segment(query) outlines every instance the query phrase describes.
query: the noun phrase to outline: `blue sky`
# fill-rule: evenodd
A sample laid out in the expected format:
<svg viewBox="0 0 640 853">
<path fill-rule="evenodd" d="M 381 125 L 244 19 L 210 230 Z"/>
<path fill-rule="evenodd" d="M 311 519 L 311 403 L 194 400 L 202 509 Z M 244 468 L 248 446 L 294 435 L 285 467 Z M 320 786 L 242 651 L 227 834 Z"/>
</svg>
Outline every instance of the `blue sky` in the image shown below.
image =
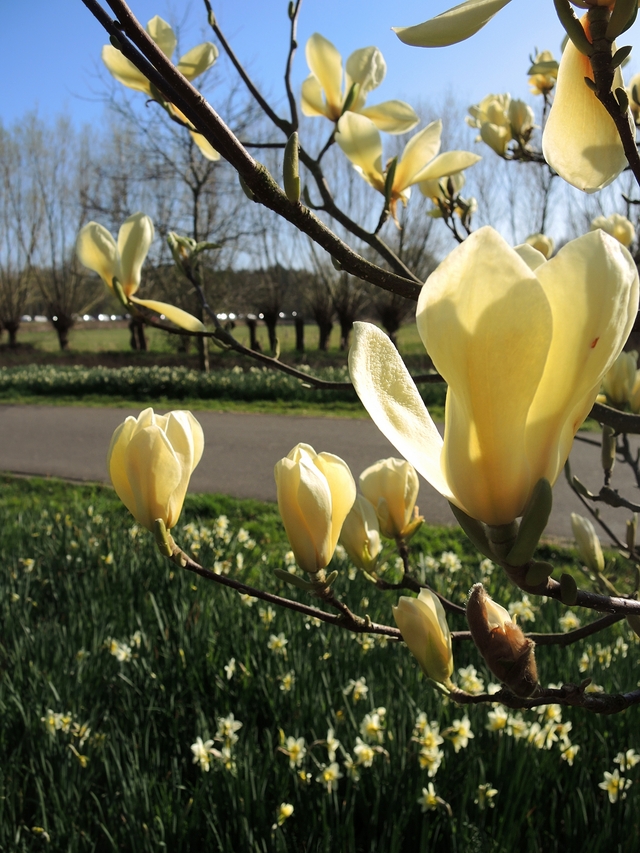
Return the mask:
<svg viewBox="0 0 640 853">
<path fill-rule="evenodd" d="M 557 56 L 562 35 L 551 1 L 513 0 L 481 33 L 463 44 L 444 49 L 428 50 L 408 47 L 399 42 L 390 27 L 415 24 L 452 5 L 444 0 L 304 0 L 299 29 L 300 48 L 294 70 L 294 82 L 298 87 L 308 72 L 303 50 L 307 37 L 316 30 L 333 42 L 345 57 L 356 48 L 374 44 L 381 49 L 388 65 L 387 79 L 371 98 L 371 102 L 397 97 L 412 102 L 439 101 L 450 91 L 465 104 L 475 103 L 487 93 L 509 91 L 515 96 L 526 97 L 528 57 L 535 48 L 552 50 Z M 98 96 L 103 89 L 98 76 L 101 46 L 106 42 L 104 32 L 80 0 L 24 0 L 12 2 L 3 2 L 0 36 L 0 73 L 5 83 L 0 104 L 0 120 L 10 125 L 27 111 L 37 109 L 44 118 L 66 110 L 78 124 L 97 121 L 104 110 Z M 215 0 L 214 8 L 221 25 L 235 49 L 260 84 L 274 99 L 283 98 L 282 77 L 287 40 L 287 0 Z M 130 6 L 144 24 L 154 13 L 181 25 L 181 47 L 185 50 L 208 37 L 203 4 L 198 0 L 130 0 Z"/>
</svg>

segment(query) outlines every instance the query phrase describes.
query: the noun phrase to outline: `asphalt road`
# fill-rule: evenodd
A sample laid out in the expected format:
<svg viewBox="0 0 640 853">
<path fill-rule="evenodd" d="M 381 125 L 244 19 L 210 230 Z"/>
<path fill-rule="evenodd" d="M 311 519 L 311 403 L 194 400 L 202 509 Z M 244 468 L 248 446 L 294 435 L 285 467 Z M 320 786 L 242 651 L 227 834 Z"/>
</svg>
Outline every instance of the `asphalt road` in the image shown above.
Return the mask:
<svg viewBox="0 0 640 853">
<path fill-rule="evenodd" d="M 196 412 L 206 437 L 204 456 L 192 477 L 190 491 L 227 494 L 237 497 L 274 501 L 276 497 L 273 473 L 274 464 L 298 442 L 304 441 L 319 451 L 331 451 L 346 460 L 356 477 L 365 468 L 379 459 L 399 455 L 370 420 L 208 412 Z M 0 405 L 0 471 L 16 474 L 58 477 L 73 481 L 108 482 L 106 452 L 113 430 L 129 415 L 138 416 L 140 409 L 91 408 L 39 406 Z M 587 515 L 562 476 L 554 486 L 554 506 L 547 533 L 571 539 L 570 513 L 574 511 Z M 572 471 L 595 493 L 602 484 L 599 448 L 577 440 L 571 455 Z M 418 504 L 427 521 L 437 524 L 455 524 L 447 502 L 423 480 Z M 628 500 L 640 502 L 640 493 L 628 468 L 618 463 L 613 484 Z M 603 517 L 622 538 L 628 512 L 601 505 Z M 592 440 L 598 436 L 589 432 L 585 437 Z"/>
</svg>

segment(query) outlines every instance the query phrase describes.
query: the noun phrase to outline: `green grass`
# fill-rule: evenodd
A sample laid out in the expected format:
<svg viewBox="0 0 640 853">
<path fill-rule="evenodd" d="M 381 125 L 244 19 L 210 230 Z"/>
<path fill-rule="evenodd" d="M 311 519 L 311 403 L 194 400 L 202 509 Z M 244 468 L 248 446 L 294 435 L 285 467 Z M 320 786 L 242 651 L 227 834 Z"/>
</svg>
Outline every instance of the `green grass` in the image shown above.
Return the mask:
<svg viewBox="0 0 640 853">
<path fill-rule="evenodd" d="M 0 479 L 0 846 L 1 851 L 224 851 L 350 851 L 382 853 L 445 851 L 631 853 L 637 849 L 640 785 L 637 769 L 626 800 L 611 805 L 598 785 L 618 751 L 637 746 L 638 708 L 607 719 L 564 708 L 561 720 L 573 722 L 570 739 L 581 747 L 572 768 L 562 761 L 557 744 L 547 750 L 486 729 L 489 707 L 459 708 L 429 688 L 403 645 L 362 642 L 336 629 L 309 624 L 297 614 L 278 610 L 267 626 L 259 602 L 248 608 L 236 595 L 180 570 L 159 555 L 146 531 L 137 531 L 110 489 L 72 486 L 57 481 Z M 184 546 L 196 548 L 202 563 L 293 597 L 304 595 L 273 580 L 273 568 L 283 566 L 288 547 L 274 506 L 216 496 L 189 497 L 174 537 Z M 611 667 L 594 663 L 587 673 L 608 690 L 632 689 L 638 681 L 638 647 L 623 623 L 578 647 L 537 649 L 541 683 L 583 679 L 577 664 L 586 647 L 600 642 L 614 657 Z M 411 559 L 430 582 L 459 603 L 478 574 L 479 558 L 455 530 L 424 528 L 412 542 Z M 371 767 L 361 767 L 359 783 L 344 777 L 331 795 L 315 778 L 328 760 L 325 740 L 329 726 L 351 756 L 364 714 L 384 705 L 387 732 Z M 474 737 L 458 754 L 445 740 L 443 763 L 433 779 L 420 769 L 412 729 L 419 709 L 443 729 L 468 712 Z M 337 557 L 337 590 L 356 611 L 389 624 L 397 593 L 379 593 Z M 217 720 L 231 713 L 243 723 L 232 751 L 236 774 L 216 762 L 208 774 L 192 763 L 191 743 L 216 737 Z M 50 709 L 92 729 L 84 743 L 69 730 L 49 732 L 44 721 Z M 304 739 L 308 752 L 300 768 L 292 769 L 280 746 L 280 732 Z M 451 809 L 422 812 L 416 800 L 430 780 Z M 455 669 L 473 663 L 486 683 L 491 678 L 472 646 L 455 645 Z M 536 611 L 534 630 L 557 630 L 562 608 L 554 602 Z M 495 569 L 486 583 L 500 603 L 520 598 Z M 141 647 L 131 646 L 132 658 L 121 663 L 106 647 L 109 638 L 127 644 L 138 630 Z M 498 789 L 494 810 L 480 811 L 475 802 L 478 785 L 487 781 Z M 430 565 L 421 554 L 441 559 L 442 552 L 453 551 L 462 563 L 456 572 Z M 351 679 L 365 678 L 370 692 L 358 703 L 342 692 Z M 547 545 L 541 555 L 559 566 L 575 567 L 571 554 Z M 288 640 L 286 659 L 268 649 L 269 635 L 283 633 Z M 281 802 L 294 804 L 294 813 L 281 828 L 272 829 Z M 220 514 L 228 517 L 228 542 L 215 532 Z M 290 692 L 281 691 L 282 677 L 293 670 L 296 679 Z M 237 539 L 241 526 L 256 543 L 252 550 Z M 234 657 L 236 673 L 228 681 L 224 667 Z M 394 556 L 389 552 L 388 578 L 394 578 Z M 465 627 L 459 616 L 450 618 L 453 630 Z M 624 658 L 618 643 L 628 644 Z M 302 782 L 298 769 L 311 776 Z"/>
</svg>

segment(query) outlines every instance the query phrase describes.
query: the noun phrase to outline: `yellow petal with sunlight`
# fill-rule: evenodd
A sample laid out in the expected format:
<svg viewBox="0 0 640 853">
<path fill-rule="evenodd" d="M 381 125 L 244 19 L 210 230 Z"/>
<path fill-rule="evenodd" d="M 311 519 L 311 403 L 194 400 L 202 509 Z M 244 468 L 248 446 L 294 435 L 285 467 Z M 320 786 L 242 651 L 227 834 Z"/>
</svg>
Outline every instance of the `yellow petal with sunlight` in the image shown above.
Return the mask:
<svg viewBox="0 0 640 853">
<path fill-rule="evenodd" d="M 206 327 L 201 321 L 189 313 L 177 307 L 170 304 L 155 300 L 141 299 L 134 297 L 130 297 L 131 301 L 135 303 L 165 316 L 169 321 L 182 328 L 188 331 L 195 332 L 205 331 Z"/>
<path fill-rule="evenodd" d="M 148 33 L 166 57 L 170 59 L 175 49 L 177 41 L 172 27 L 164 20 L 156 14 L 148 23 L 146 28 Z"/>
<path fill-rule="evenodd" d="M 340 115 L 343 101 L 342 86 L 342 59 L 340 54 L 332 43 L 318 33 L 314 33 L 306 43 L 306 57 L 310 70 L 319 82 L 325 94 L 327 104 L 330 109 L 333 120 L 337 120 Z"/>
<path fill-rule="evenodd" d="M 348 57 L 345 67 L 347 78 L 347 90 L 353 82 L 358 83 L 360 88 L 359 97 L 363 100 L 369 92 L 381 84 L 386 74 L 386 64 L 381 52 L 377 47 L 372 46 L 356 50 Z"/>
<path fill-rule="evenodd" d="M 111 45 L 103 46 L 101 55 L 104 63 L 108 70 L 117 81 L 131 89 L 142 92 L 151 98 L 151 93 L 150 84 L 147 78 L 117 49 Z"/>
<path fill-rule="evenodd" d="M 363 108 L 357 111 L 371 120 L 379 130 L 392 134 L 406 133 L 417 125 L 419 118 L 411 106 L 401 100 L 389 100 L 376 105 Z"/>
<path fill-rule="evenodd" d="M 460 150 L 455 150 L 442 153 L 437 156 L 421 171 L 414 177 L 413 182 L 416 183 L 425 180 L 438 179 L 442 177 L 452 175 L 465 169 L 473 165 L 482 159 L 481 156 L 471 152 Z"/>
<path fill-rule="evenodd" d="M 331 119 L 327 105 L 324 99 L 322 87 L 315 76 L 311 75 L 303 81 L 301 88 L 301 106 L 303 114 L 307 116 L 324 116 Z"/>
<path fill-rule="evenodd" d="M 163 518 L 168 529 L 174 526 L 177 520 L 175 513 L 175 504 L 172 500 L 173 493 L 180 483 L 181 477 L 181 466 L 164 432 L 155 425 L 141 429 L 137 428 L 124 451 L 124 469 L 132 491 L 135 507 L 132 512 L 136 519 L 148 529 L 153 531 L 155 519 Z"/>
<path fill-rule="evenodd" d="M 347 111 L 339 120 L 335 137 L 337 143 L 352 163 L 362 171 L 364 175 L 382 185 L 382 192 L 384 187 L 384 178 L 382 174 L 382 145 L 380 135 L 374 124 L 364 116 Z"/>
<path fill-rule="evenodd" d="M 203 135 L 193 131 L 189 131 L 194 142 L 204 157 L 209 160 L 214 162 L 220 160 L 220 154 L 208 141 Z"/>
<path fill-rule="evenodd" d="M 320 452 L 315 459 L 316 466 L 325 477 L 329 486 L 332 498 L 331 528 L 330 541 L 331 555 L 334 551 L 344 522 L 354 503 L 356 496 L 356 488 L 354 480 L 348 465 L 339 457 L 327 452 Z"/>
<path fill-rule="evenodd" d="M 152 220 L 149 216 L 141 212 L 137 212 L 126 219 L 119 231 L 117 245 L 121 261 L 120 267 L 121 277 L 120 282 L 126 296 L 130 297 L 138 289 L 140 282 L 141 268 L 154 238 L 154 229 Z"/>
<path fill-rule="evenodd" d="M 470 37 L 480 30 L 489 20 L 511 0 L 467 0 L 467 1 L 421 24 L 409 27 L 392 28 L 401 41 L 409 45 L 425 47 L 437 47 L 450 45 L 464 40 Z"/>
<path fill-rule="evenodd" d="M 628 163 L 614 122 L 596 96 L 585 83 L 585 76 L 593 80 L 593 74 L 589 60 L 569 40 L 563 53 L 559 68 L 554 100 L 542 137 L 543 154 L 550 166 L 569 184 L 588 193 L 593 193 L 610 184 L 626 167 Z M 618 68 L 615 73 L 614 88 L 625 86 Z"/>
<path fill-rule="evenodd" d="M 451 253 L 427 280 L 418 299 L 417 324 L 421 338 L 436 367 L 449 385 L 445 413 L 445 438 L 442 464 L 447 483 L 462 507 L 471 516 L 496 525 L 508 523 L 521 514 L 533 486 L 525 448 L 527 416 L 546 364 L 552 333 L 552 315 L 545 293 L 533 272 L 496 231 L 485 226 L 473 234 Z"/>
<path fill-rule="evenodd" d="M 439 151 L 441 142 L 442 124 L 441 119 L 431 123 L 421 131 L 414 135 L 407 143 L 397 165 L 393 183 L 393 187 L 396 192 L 401 192 L 412 184 L 416 182 L 416 178 L 425 168 L 428 163 L 435 158 Z"/>
<path fill-rule="evenodd" d="M 177 65 L 178 70 L 190 81 L 196 78 L 210 68 L 218 57 L 218 50 L 214 44 L 210 42 L 204 42 L 188 51 L 186 54 L 181 57 Z"/>
<path fill-rule="evenodd" d="M 443 474 L 440 460 L 443 441 L 409 373 L 396 348 L 385 333 L 371 323 L 355 322 L 353 329 L 353 342 L 349 355 L 349 370 L 356 392 L 375 424 L 383 434 L 429 483 L 448 499 L 458 503 L 448 486 Z"/>
<path fill-rule="evenodd" d="M 112 288 L 113 276 L 120 277 L 120 262 L 116 243 L 112 235 L 104 226 L 92 221 L 86 224 L 79 233 L 76 244 L 76 252 L 81 263 L 90 270 L 97 272 L 108 287 Z"/>
</svg>

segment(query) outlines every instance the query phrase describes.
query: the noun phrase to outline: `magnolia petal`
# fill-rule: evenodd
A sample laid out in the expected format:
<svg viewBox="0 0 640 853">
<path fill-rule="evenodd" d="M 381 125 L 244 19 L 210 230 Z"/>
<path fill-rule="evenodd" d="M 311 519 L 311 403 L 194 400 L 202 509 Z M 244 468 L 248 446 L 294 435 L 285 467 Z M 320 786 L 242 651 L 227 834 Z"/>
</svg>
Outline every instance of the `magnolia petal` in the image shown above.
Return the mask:
<svg viewBox="0 0 640 853">
<path fill-rule="evenodd" d="M 473 165 L 483 158 L 479 155 L 468 151 L 458 150 L 442 153 L 437 156 L 420 172 L 414 178 L 414 183 L 429 179 L 437 179 L 457 173 Z"/>
<path fill-rule="evenodd" d="M 194 47 L 181 57 L 177 65 L 177 68 L 189 82 L 199 76 L 211 67 L 218 57 L 218 49 L 212 42 L 205 42 Z"/>
<path fill-rule="evenodd" d="M 208 141 L 203 135 L 193 131 L 189 131 L 190 134 L 194 142 L 199 149 L 202 155 L 207 159 L 214 162 L 220 160 L 220 154 Z"/>
<path fill-rule="evenodd" d="M 303 81 L 301 88 L 301 108 L 304 115 L 311 116 L 323 116 L 331 119 L 327 105 L 324 99 L 322 87 L 314 75 L 311 75 Z"/>
<path fill-rule="evenodd" d="M 299 504 L 300 466 L 292 459 L 285 457 L 276 464 L 274 469 L 277 491 L 278 506 L 285 530 L 298 564 L 303 570 L 314 573 L 318 570 L 315 544 L 308 524 Z"/>
<path fill-rule="evenodd" d="M 371 120 L 379 130 L 392 134 L 398 134 L 406 132 L 414 128 L 419 123 L 419 118 L 411 106 L 405 102 L 398 100 L 389 100 L 373 106 L 362 108 L 358 112 Z"/>
<path fill-rule="evenodd" d="M 401 535 L 411 520 L 419 489 L 419 479 L 412 465 L 405 460 L 392 457 L 378 461 L 361 473 L 359 483 L 361 492 L 378 510 L 378 514 L 385 516 L 385 522 L 381 521 L 380 528 L 384 535 L 393 538 Z"/>
<path fill-rule="evenodd" d="M 529 244 L 526 243 L 515 246 L 514 250 L 522 259 L 532 271 L 536 270 L 538 267 L 547 262 L 547 257 L 539 251 Z"/>
<path fill-rule="evenodd" d="M 202 427 L 193 415 L 187 411 L 171 411 L 167 417 L 166 424 L 164 431 L 171 446 L 180 463 L 181 478 L 173 491 L 168 506 L 168 515 L 171 522 L 167 527 L 173 527 L 178 520 L 184 501 L 191 475 L 201 458 L 204 448 L 204 437 Z"/>
<path fill-rule="evenodd" d="M 638 308 L 638 272 L 630 254 L 616 239 L 598 229 L 570 242 L 553 259 L 537 268 L 536 273 L 550 304 L 553 317 L 553 337 L 549 354 L 550 369 L 545 372 L 537 392 L 530 414 L 531 425 L 528 451 L 532 459 L 540 460 L 540 468 L 534 472 L 534 479 L 545 477 L 553 484 L 568 455 L 574 435 L 593 403 L 603 377 L 620 353 L 632 327 Z"/>
<path fill-rule="evenodd" d="M 453 251 L 427 280 L 418 299 L 417 324 L 421 338 L 438 371 L 449 385 L 445 413 L 445 437 L 442 459 L 443 472 L 459 506 L 472 517 L 493 525 L 509 523 L 521 514 L 533 486 L 525 449 L 527 416 L 546 364 L 552 333 L 552 315 L 545 293 L 531 270 L 496 231 L 487 227 L 478 230 Z M 509 360 L 509 370 L 504 369 L 505 358 Z"/>
<path fill-rule="evenodd" d="M 346 112 L 338 121 L 335 139 L 339 146 L 354 165 L 360 169 L 366 175 L 373 176 L 384 185 L 384 178 L 381 171 L 382 145 L 380 135 L 374 124 L 364 116 L 351 112 Z"/>
<path fill-rule="evenodd" d="M 114 431 L 107 454 L 107 467 L 112 484 L 118 496 L 127 509 L 134 515 L 136 507 L 134 494 L 131 488 L 125 467 L 124 453 L 133 433 L 138 425 L 135 417 L 130 416 Z M 148 409 L 144 411 L 141 415 L 148 411 L 153 411 Z"/>
<path fill-rule="evenodd" d="M 363 101 L 368 93 L 379 86 L 382 82 L 386 74 L 386 64 L 381 52 L 377 47 L 371 46 L 356 50 L 348 57 L 345 67 L 345 71 L 348 76 L 347 85 L 347 92 L 352 83 L 358 83 L 360 88 L 359 95 Z"/>
<path fill-rule="evenodd" d="M 93 221 L 86 224 L 79 232 L 76 244 L 76 252 L 81 263 L 89 269 L 99 274 L 103 281 L 112 289 L 112 279 L 120 275 L 120 263 L 118 251 L 114 238 L 106 228 L 98 223 Z"/>
<path fill-rule="evenodd" d="M 175 49 L 177 42 L 174 32 L 171 26 L 164 20 L 160 16 L 156 15 L 148 22 L 146 29 L 153 40 L 169 60 Z"/>
<path fill-rule="evenodd" d="M 418 175 L 424 170 L 426 165 L 438 154 L 441 142 L 442 124 L 441 119 L 433 122 L 416 134 L 409 140 L 397 165 L 393 185 L 394 190 L 400 193 L 416 181 Z"/>
<path fill-rule="evenodd" d="M 332 503 L 330 548 L 332 556 L 338 541 L 343 524 L 354 503 L 356 496 L 356 487 L 354 479 L 348 465 L 339 457 L 327 452 L 321 452 L 316 456 L 314 463 L 326 479 L 331 493 Z"/>
<path fill-rule="evenodd" d="M 142 428 L 138 425 L 124 451 L 123 457 L 124 467 L 133 495 L 135 504 L 134 517 L 149 530 L 153 531 L 155 519 L 161 518 L 169 530 L 177 521 L 173 499 L 174 490 L 179 486 L 182 475 L 181 465 L 164 431 L 157 425 Z"/>
<path fill-rule="evenodd" d="M 307 42 L 305 52 L 308 65 L 312 73 L 317 79 L 325 94 L 327 104 L 333 120 L 337 120 L 340 115 L 343 103 L 342 86 L 342 58 L 335 46 L 320 34 L 314 33 Z"/>
<path fill-rule="evenodd" d="M 119 231 L 117 245 L 121 263 L 121 284 L 126 295 L 131 296 L 138 288 L 140 283 L 141 267 L 148 253 L 150 245 L 154 238 L 154 229 L 152 220 L 149 216 L 141 212 L 137 212 L 126 219 Z"/>
<path fill-rule="evenodd" d="M 442 473 L 440 461 L 443 442 L 405 365 L 395 347 L 384 333 L 373 324 L 356 322 L 353 328 L 353 342 L 349 355 L 349 370 L 356 392 L 375 424 L 382 433 L 431 485 L 449 500 L 459 504 L 458 499 L 454 497 Z"/>
<path fill-rule="evenodd" d="M 627 161 L 618 132 L 612 119 L 594 93 L 585 83 L 585 76 L 593 80 L 593 74 L 588 57 L 579 52 L 573 43 L 569 40 L 563 53 L 559 68 L 553 104 L 542 137 L 543 154 L 550 166 L 569 184 L 588 193 L 596 192 L 611 183 L 627 166 Z M 624 87 L 621 73 L 616 69 L 613 87 Z"/>
<path fill-rule="evenodd" d="M 480 30 L 498 12 L 511 0 L 465 0 L 467 1 L 421 24 L 409 27 L 392 28 L 401 41 L 409 45 L 425 47 L 434 47 L 445 46 L 460 42 L 470 37 Z"/>
<path fill-rule="evenodd" d="M 315 463 L 315 459 L 303 456 L 299 462 L 300 476 L 298 491 L 298 501 L 301 512 L 308 522 L 308 527 L 315 550 L 316 569 L 325 568 L 334 553 L 331 546 L 332 530 L 331 520 L 332 512 L 332 495 L 328 482 L 319 468 Z"/>
<path fill-rule="evenodd" d="M 117 81 L 131 89 L 142 92 L 151 98 L 151 92 L 149 80 L 117 49 L 111 45 L 103 46 L 101 55 L 104 63 L 108 70 Z"/>
<path fill-rule="evenodd" d="M 155 300 L 141 299 L 134 297 L 130 297 L 132 302 L 164 315 L 171 322 L 183 329 L 193 332 L 201 332 L 206 330 L 205 325 L 197 318 L 182 309 L 167 303 Z"/>
</svg>

